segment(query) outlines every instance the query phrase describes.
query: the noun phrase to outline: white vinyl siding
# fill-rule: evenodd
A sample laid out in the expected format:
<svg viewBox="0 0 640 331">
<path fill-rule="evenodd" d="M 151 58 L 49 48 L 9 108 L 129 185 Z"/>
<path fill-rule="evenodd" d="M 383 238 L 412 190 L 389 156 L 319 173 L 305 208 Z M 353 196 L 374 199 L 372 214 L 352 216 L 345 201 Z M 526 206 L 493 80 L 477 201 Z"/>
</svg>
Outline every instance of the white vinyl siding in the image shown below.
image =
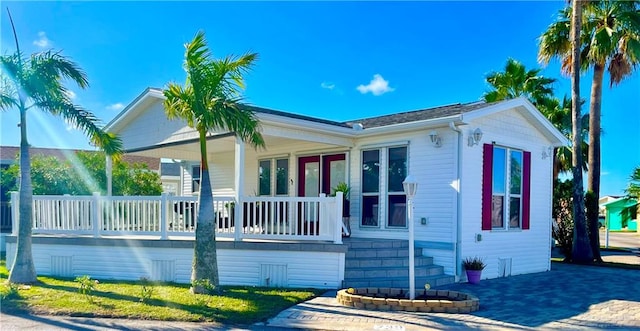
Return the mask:
<svg viewBox="0 0 640 331">
<path fill-rule="evenodd" d="M 114 243 L 108 246 L 80 246 L 56 244 L 33 244 L 33 254 L 36 271 L 39 275 L 60 275 L 56 273 L 64 272 L 64 276 L 90 275 L 95 279 L 139 280 L 142 276 L 152 279 L 152 276 L 181 283 L 190 283 L 193 248 L 170 248 L 129 246 L 124 239 L 121 246 L 117 244 L 118 240 L 114 240 Z M 287 287 L 339 288 L 344 278 L 344 253 L 296 250 L 292 251 L 280 250 L 274 251 L 264 250 L 222 249 L 218 248 L 217 253 L 221 285 L 237 285 L 258 286 L 265 283 L 261 276 L 261 266 L 266 264 L 286 266 Z M 7 244 L 7 256 L 14 256 L 16 244 Z M 164 266 L 160 271 L 158 266 Z M 159 274 L 163 269 L 165 274 Z M 10 257 L 7 262 L 12 262 Z"/>
<path fill-rule="evenodd" d="M 551 212 L 552 176 L 551 157 L 542 158 L 542 151 L 547 149 L 550 143 L 517 111 L 510 110 L 482 118 L 470 123 L 469 128 L 480 127 L 483 132 L 482 143 L 494 143 L 499 146 L 509 146 L 518 150 L 531 151 L 530 222 L 530 230 L 500 231 L 481 231 L 482 159 L 482 144 L 470 147 L 465 144 L 463 148 L 462 201 L 462 258 L 469 256 L 482 256 L 488 265 L 483 272 L 483 278 L 494 278 L 500 276 L 499 268 L 501 260 L 511 259 L 511 275 L 550 270 L 550 266 L 551 228 Z M 482 234 L 482 241 L 476 241 L 476 234 Z"/>
</svg>

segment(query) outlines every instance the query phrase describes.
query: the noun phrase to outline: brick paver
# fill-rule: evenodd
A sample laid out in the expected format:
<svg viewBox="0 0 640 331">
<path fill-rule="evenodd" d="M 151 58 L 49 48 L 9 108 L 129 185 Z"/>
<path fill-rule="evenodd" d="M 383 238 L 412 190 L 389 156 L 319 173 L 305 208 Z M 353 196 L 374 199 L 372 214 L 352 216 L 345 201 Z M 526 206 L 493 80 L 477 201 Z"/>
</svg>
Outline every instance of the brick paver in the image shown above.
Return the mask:
<svg viewBox="0 0 640 331">
<path fill-rule="evenodd" d="M 480 298 L 480 310 L 470 314 L 454 314 L 366 311 L 339 305 L 335 299 L 335 292 L 330 292 L 325 295 L 295 306 L 281 313 L 267 322 L 267 326 L 309 329 L 336 330 L 413 330 L 436 329 L 477 329 L 498 330 L 502 329 L 521 330 L 597 330 L 601 329 L 640 330 L 640 271 L 623 269 L 559 264 L 553 264 L 552 271 L 482 281 L 477 285 L 462 283 L 449 285 L 441 288 L 470 293 Z M 317 316 L 317 320 L 305 320 L 311 316 Z"/>
</svg>

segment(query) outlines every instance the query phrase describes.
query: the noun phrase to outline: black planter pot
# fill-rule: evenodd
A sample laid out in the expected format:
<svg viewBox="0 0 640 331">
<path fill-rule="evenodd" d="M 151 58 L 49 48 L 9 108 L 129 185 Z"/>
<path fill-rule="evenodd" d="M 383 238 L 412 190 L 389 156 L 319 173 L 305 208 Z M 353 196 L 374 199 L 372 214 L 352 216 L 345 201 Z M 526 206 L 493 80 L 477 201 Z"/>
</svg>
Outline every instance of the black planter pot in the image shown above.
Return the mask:
<svg viewBox="0 0 640 331">
<path fill-rule="evenodd" d="M 343 207 L 342 216 L 345 217 L 350 217 L 350 201 L 346 199 L 344 199 L 343 202 Z"/>
</svg>

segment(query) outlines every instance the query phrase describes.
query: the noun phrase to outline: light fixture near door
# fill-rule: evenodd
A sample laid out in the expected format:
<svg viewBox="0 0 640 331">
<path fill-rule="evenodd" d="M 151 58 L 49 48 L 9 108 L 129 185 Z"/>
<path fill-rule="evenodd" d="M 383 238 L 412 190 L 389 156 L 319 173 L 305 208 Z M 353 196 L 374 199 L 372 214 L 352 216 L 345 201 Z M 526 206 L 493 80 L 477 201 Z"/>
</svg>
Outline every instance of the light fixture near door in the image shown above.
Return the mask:
<svg viewBox="0 0 640 331">
<path fill-rule="evenodd" d="M 469 134 L 468 141 L 468 146 L 473 147 L 471 146 L 478 145 L 482 138 L 483 134 L 482 130 L 480 128 L 476 128 L 474 131 Z"/>
</svg>

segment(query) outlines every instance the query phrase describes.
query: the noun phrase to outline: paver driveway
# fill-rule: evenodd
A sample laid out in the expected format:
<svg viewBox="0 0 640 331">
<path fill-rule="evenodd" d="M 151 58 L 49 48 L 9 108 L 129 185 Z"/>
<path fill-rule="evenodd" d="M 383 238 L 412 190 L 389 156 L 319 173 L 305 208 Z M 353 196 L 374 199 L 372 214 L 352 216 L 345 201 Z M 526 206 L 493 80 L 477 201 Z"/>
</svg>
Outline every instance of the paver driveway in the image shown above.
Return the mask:
<svg viewBox="0 0 640 331">
<path fill-rule="evenodd" d="M 640 271 L 634 270 L 568 265 L 555 263 L 550 272 L 522 275 L 482 281 L 477 286 L 465 283 L 449 285 L 443 288 L 472 293 L 480 298 L 481 310 L 471 314 L 414 313 L 392 312 L 370 312 L 336 305 L 335 298 L 328 296 L 317 298 L 284 311 L 269 321 L 266 325 L 309 329 L 342 330 L 397 330 L 452 329 L 579 330 L 619 329 L 640 330 Z"/>
</svg>

